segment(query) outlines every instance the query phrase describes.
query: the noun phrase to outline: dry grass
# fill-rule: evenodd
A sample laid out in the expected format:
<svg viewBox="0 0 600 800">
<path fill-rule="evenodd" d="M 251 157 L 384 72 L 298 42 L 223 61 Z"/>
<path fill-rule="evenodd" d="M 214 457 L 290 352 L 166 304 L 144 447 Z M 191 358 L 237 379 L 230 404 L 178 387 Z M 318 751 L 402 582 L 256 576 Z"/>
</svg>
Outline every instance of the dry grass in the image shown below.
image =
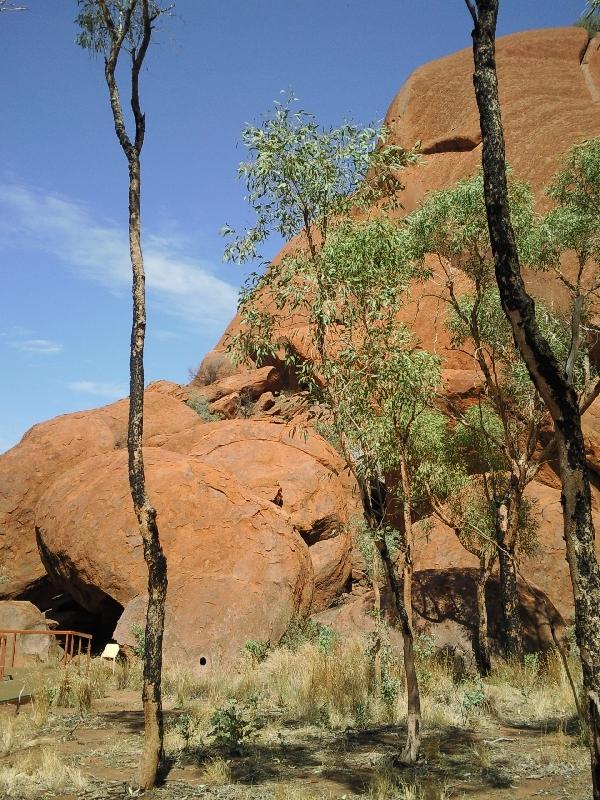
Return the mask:
<svg viewBox="0 0 600 800">
<path fill-rule="evenodd" d="M 263 661 L 242 653 L 236 666 L 198 676 L 185 669 L 167 665 L 164 677 L 164 696 L 178 712 L 168 718 L 165 747 L 176 759 L 204 760 L 202 782 L 214 787 L 233 783 L 230 763 L 219 757 L 210 734 L 214 712 L 233 700 L 260 721 L 260 731 L 250 742 L 251 758 L 265 757 L 289 738 L 292 725 L 295 737 L 307 725 L 311 736 L 320 735 L 314 726 L 338 731 L 405 722 L 406 697 L 400 656 L 389 651 L 382 683 L 375 681 L 372 659 L 365 641 L 335 639 L 324 648 L 320 642 L 309 639 L 270 649 Z M 544 662 L 530 657 L 524 667 L 500 662 L 490 677 L 482 680 L 476 675 L 457 676 L 451 665 L 424 648 L 419 656 L 418 666 L 422 692 L 423 728 L 428 732 L 467 727 L 480 732 L 498 720 L 555 731 L 575 716 L 575 704 L 561 661 L 553 656 Z M 40 796 L 58 786 L 66 791 L 83 781 L 82 774 L 57 758 L 55 750 L 40 750 L 49 740 L 45 738 L 55 719 L 53 708 L 61 703 L 86 715 L 95 699 L 117 688 L 138 688 L 141 671 L 139 664 L 118 664 L 113 675 L 112 666 L 95 659 L 88 675 L 48 669 L 31 705 L 14 718 L 0 718 L 0 752 L 6 764 L 0 771 L 0 797 Z M 448 793 L 410 782 L 401 783 L 398 771 L 381 763 L 366 791 L 370 800 L 442 800 Z M 531 770 L 561 765 L 560 769 L 585 769 L 586 751 L 569 735 L 540 738 L 539 752 L 531 755 Z M 326 797 L 300 784 L 284 780 L 275 789 L 275 797 L 281 800 L 309 800 Z M 494 754 L 486 744 L 472 744 L 467 761 L 485 771 L 494 767 Z"/>
<path fill-rule="evenodd" d="M 164 685 L 166 694 L 173 698 L 175 707 L 187 710 L 194 718 L 199 736 L 207 734 L 211 713 L 232 699 L 244 702 L 251 698 L 263 711 L 277 711 L 277 723 L 290 722 L 340 729 L 404 722 L 406 712 L 406 698 L 401 661 L 393 657 L 387 664 L 387 684 L 396 686 L 397 696 L 386 695 L 374 681 L 372 661 L 365 643 L 358 640 L 336 640 L 330 649 L 324 651 L 316 642 L 304 641 L 293 648 L 281 647 L 271 649 L 262 662 L 242 654 L 235 668 L 219 670 L 197 677 L 182 669 L 167 668 Z M 529 657 L 525 667 L 501 662 L 490 677 L 484 680 L 469 674 L 460 681 L 448 663 L 427 653 L 419 667 L 422 697 L 423 727 L 430 731 L 452 727 L 487 728 L 495 718 L 532 727 L 545 724 L 556 727 L 574 717 L 576 710 L 570 686 L 559 658 L 551 655 L 545 662 Z"/>
<path fill-rule="evenodd" d="M 427 790 L 419 783 L 405 783 L 398 778 L 398 771 L 393 769 L 391 765 L 384 762 L 373 776 L 368 791 L 368 800 L 448 800 L 448 791 L 442 787 L 435 787 L 428 783 Z"/>
<path fill-rule="evenodd" d="M 293 784 L 283 783 L 276 786 L 273 793 L 273 800 L 333 800 L 334 796 L 330 793 L 326 793 L 312 789 L 307 789 L 297 784 Z"/>
<path fill-rule="evenodd" d="M 572 691 L 566 674 L 558 655 L 550 654 L 544 662 L 536 658 L 528 658 L 524 666 L 508 663 L 501 663 L 487 681 L 486 690 L 498 718 L 513 721 L 522 725 L 543 727 L 548 724 L 556 726 L 569 720 L 576 716 L 577 711 Z M 573 657 L 570 668 L 580 687 L 579 667 Z"/>
<path fill-rule="evenodd" d="M 231 768 L 228 762 L 222 758 L 216 757 L 207 762 L 202 771 L 202 782 L 209 786 L 221 786 L 229 784 L 233 782 Z"/>
<path fill-rule="evenodd" d="M 43 749 L 40 751 L 32 752 L 16 758 L 11 765 L 0 767 L 0 791 L 3 797 L 14 798 L 35 798 L 43 796 L 41 792 L 76 791 L 84 789 L 87 782 L 80 770 L 67 764 L 51 749 Z"/>
</svg>

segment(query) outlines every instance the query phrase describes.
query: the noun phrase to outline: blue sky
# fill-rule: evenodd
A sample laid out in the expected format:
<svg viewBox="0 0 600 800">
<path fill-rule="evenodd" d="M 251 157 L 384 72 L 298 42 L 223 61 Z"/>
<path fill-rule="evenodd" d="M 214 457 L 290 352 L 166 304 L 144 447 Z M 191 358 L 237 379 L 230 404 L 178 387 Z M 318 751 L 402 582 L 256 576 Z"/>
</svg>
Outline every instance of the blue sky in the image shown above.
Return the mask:
<svg viewBox="0 0 600 800">
<path fill-rule="evenodd" d="M 239 144 L 241 127 L 270 108 L 282 90 L 293 89 L 303 105 L 326 126 L 349 118 L 361 123 L 382 119 L 392 98 L 411 71 L 424 62 L 470 45 L 470 22 L 463 0 L 300 0 L 178 0 L 176 14 L 157 35 L 142 78 L 142 101 L 147 114 L 147 136 L 143 156 L 143 213 L 149 308 L 145 378 L 186 381 L 188 372 L 219 337 L 233 313 L 243 273 L 239 267 L 222 263 L 223 241 L 218 232 L 225 222 L 239 229 L 250 222 L 235 168 L 245 155 Z M 2 112 L 0 178 L 0 358 L 4 387 L 0 402 L 0 451 L 14 445 L 30 425 L 58 414 L 104 404 L 127 394 L 130 306 L 126 232 L 127 175 L 125 162 L 114 135 L 100 60 L 90 57 L 75 45 L 76 0 L 23 0 L 29 11 L 0 15 L 1 101 Z M 499 33 L 572 23 L 582 12 L 585 0 L 502 0 Z"/>
</svg>

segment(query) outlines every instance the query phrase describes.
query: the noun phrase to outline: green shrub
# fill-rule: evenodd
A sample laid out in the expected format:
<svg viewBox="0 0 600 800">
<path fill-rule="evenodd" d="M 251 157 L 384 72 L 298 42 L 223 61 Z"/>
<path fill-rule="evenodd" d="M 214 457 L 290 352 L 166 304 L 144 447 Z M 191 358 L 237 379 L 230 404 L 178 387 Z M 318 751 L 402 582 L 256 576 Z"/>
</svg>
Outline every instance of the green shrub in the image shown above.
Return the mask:
<svg viewBox="0 0 600 800">
<path fill-rule="evenodd" d="M 268 657 L 270 650 L 270 641 L 263 641 L 247 640 L 244 646 L 245 651 L 249 654 L 255 663 L 262 663 Z"/>
<path fill-rule="evenodd" d="M 256 704 L 248 702 L 244 703 L 231 699 L 223 706 L 216 709 L 210 719 L 211 728 L 208 735 L 213 738 L 216 745 L 226 748 L 230 754 L 241 754 L 248 740 L 258 732 L 262 726 L 256 715 L 255 708 Z"/>
<path fill-rule="evenodd" d="M 288 649 L 294 652 L 303 644 L 308 642 L 316 645 L 321 653 L 327 654 L 332 651 L 337 635 L 331 628 L 308 618 L 296 618 L 290 624 L 280 640 L 279 647 Z"/>
<path fill-rule="evenodd" d="M 203 395 L 194 395 L 187 400 L 186 404 L 200 416 L 200 418 L 207 422 L 220 420 L 220 416 L 212 413 L 209 409 L 209 402 Z"/>
<path fill-rule="evenodd" d="M 187 747 L 194 736 L 198 727 L 197 722 L 188 712 L 183 712 L 174 719 L 169 721 L 168 728 L 181 736 L 184 740 Z"/>
<path fill-rule="evenodd" d="M 135 644 L 133 648 L 133 652 L 138 659 L 143 660 L 145 655 L 145 629 L 137 623 L 133 623 L 131 627 L 131 632 L 135 640 Z"/>
</svg>

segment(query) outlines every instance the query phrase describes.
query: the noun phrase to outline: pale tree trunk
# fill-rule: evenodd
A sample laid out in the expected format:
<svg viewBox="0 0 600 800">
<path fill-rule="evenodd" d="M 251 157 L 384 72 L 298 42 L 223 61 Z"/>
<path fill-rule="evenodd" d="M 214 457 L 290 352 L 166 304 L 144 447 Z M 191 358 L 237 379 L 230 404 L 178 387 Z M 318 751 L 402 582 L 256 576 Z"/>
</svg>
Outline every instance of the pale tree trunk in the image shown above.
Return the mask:
<svg viewBox="0 0 600 800">
<path fill-rule="evenodd" d="M 537 389 L 554 420 L 562 485 L 562 497 L 566 550 L 574 596 L 576 634 L 582 665 L 594 800 L 600 800 L 600 573 L 595 548 L 595 537 L 591 509 L 591 497 L 578 399 L 564 370 L 558 363 L 537 325 L 534 304 L 524 285 L 509 211 L 504 142 L 499 101 L 495 59 L 495 40 L 498 0 L 465 0 L 473 18 L 474 83 L 482 133 L 485 200 L 498 285 L 503 308 L 512 327 L 515 340 Z"/>
<path fill-rule="evenodd" d="M 414 537 L 411 512 L 411 495 L 407 464 L 405 458 L 401 456 L 400 461 L 404 531 L 403 588 L 403 597 L 406 616 L 406 622 L 403 621 L 403 638 L 405 671 L 407 684 L 408 707 L 407 718 L 407 742 L 401 757 L 403 763 L 412 764 L 417 761 L 420 748 L 421 732 L 420 694 L 416 670 L 414 648 L 414 627 L 412 596 Z"/>
<path fill-rule="evenodd" d="M 377 542 L 379 553 L 384 571 L 385 582 L 391 590 L 397 616 L 403 639 L 403 659 L 407 693 L 407 736 L 405 745 L 398 757 L 398 761 L 404 765 L 411 765 L 417 762 L 419 756 L 421 740 L 421 719 L 420 696 L 415 658 L 413 629 L 404 602 L 403 593 L 400 588 L 396 573 L 396 567 L 383 536 Z M 355 475 L 362 492 L 366 515 L 375 531 L 379 521 L 375 517 L 371 492 L 365 482 L 356 472 Z"/>
<path fill-rule="evenodd" d="M 144 746 L 140 762 L 138 781 L 141 789 L 150 789 L 155 785 L 163 753 L 163 722 L 161 688 L 165 596 L 167 589 L 167 564 L 160 542 L 155 510 L 149 500 L 146 489 L 142 444 L 144 412 L 144 349 L 146 322 L 145 277 L 141 238 L 141 183 L 140 156 L 145 136 L 145 117 L 141 110 L 139 96 L 139 74 L 151 39 L 153 17 L 149 13 L 148 0 L 131 0 L 120 20 L 115 24 L 105 0 L 97 0 L 111 41 L 110 52 L 105 61 L 105 72 L 116 134 L 128 162 L 129 176 L 129 242 L 132 278 L 133 317 L 130 348 L 130 387 L 128 433 L 128 471 L 131 496 L 143 544 L 143 552 L 148 571 L 148 603 L 146 616 L 142 695 L 145 726 Z M 131 106 L 135 122 L 135 141 L 131 141 L 126 130 L 115 72 L 123 43 L 130 34 L 134 11 L 141 7 L 141 32 L 139 44 L 131 51 Z"/>
<path fill-rule="evenodd" d="M 400 764 L 409 765 L 416 763 L 419 755 L 421 739 L 421 721 L 420 694 L 416 669 L 413 629 L 408 616 L 396 575 L 395 565 L 384 540 L 380 544 L 382 558 L 392 592 L 403 638 L 404 669 L 405 673 L 407 693 L 407 737 L 404 749 L 399 756 Z"/>
</svg>

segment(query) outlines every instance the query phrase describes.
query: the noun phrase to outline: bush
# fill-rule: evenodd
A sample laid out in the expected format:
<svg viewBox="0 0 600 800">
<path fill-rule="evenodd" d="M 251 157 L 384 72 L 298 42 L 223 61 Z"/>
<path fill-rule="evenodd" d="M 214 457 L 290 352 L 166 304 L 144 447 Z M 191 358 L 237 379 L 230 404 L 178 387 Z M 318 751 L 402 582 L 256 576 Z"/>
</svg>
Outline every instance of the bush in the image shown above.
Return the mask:
<svg viewBox="0 0 600 800">
<path fill-rule="evenodd" d="M 131 627 L 131 632 L 135 640 L 135 644 L 133 648 L 133 652 L 138 659 L 143 660 L 145 655 L 145 629 L 137 623 L 133 623 Z"/>
<path fill-rule="evenodd" d="M 209 409 L 209 403 L 207 399 L 201 395 L 194 395 L 187 400 L 186 404 L 199 415 L 202 420 L 208 422 L 220 420 L 220 416 L 212 413 Z"/>
<path fill-rule="evenodd" d="M 215 744 L 226 748 L 230 754 L 241 754 L 248 740 L 258 732 L 262 726 L 256 716 L 254 704 L 247 702 L 243 703 L 232 699 L 225 705 L 215 710 L 210 719 L 211 728 L 208 735 L 213 737 Z"/>
<path fill-rule="evenodd" d="M 291 622 L 287 629 L 281 638 L 279 643 L 279 647 L 291 650 L 294 652 L 302 645 L 306 643 L 316 644 L 320 653 L 327 654 L 332 651 L 337 635 L 330 627 L 323 625 L 308 618 L 297 618 Z"/>
<path fill-rule="evenodd" d="M 270 649 L 270 641 L 263 641 L 247 640 L 244 646 L 245 651 L 250 655 L 254 663 L 262 663 L 268 656 Z"/>
</svg>

